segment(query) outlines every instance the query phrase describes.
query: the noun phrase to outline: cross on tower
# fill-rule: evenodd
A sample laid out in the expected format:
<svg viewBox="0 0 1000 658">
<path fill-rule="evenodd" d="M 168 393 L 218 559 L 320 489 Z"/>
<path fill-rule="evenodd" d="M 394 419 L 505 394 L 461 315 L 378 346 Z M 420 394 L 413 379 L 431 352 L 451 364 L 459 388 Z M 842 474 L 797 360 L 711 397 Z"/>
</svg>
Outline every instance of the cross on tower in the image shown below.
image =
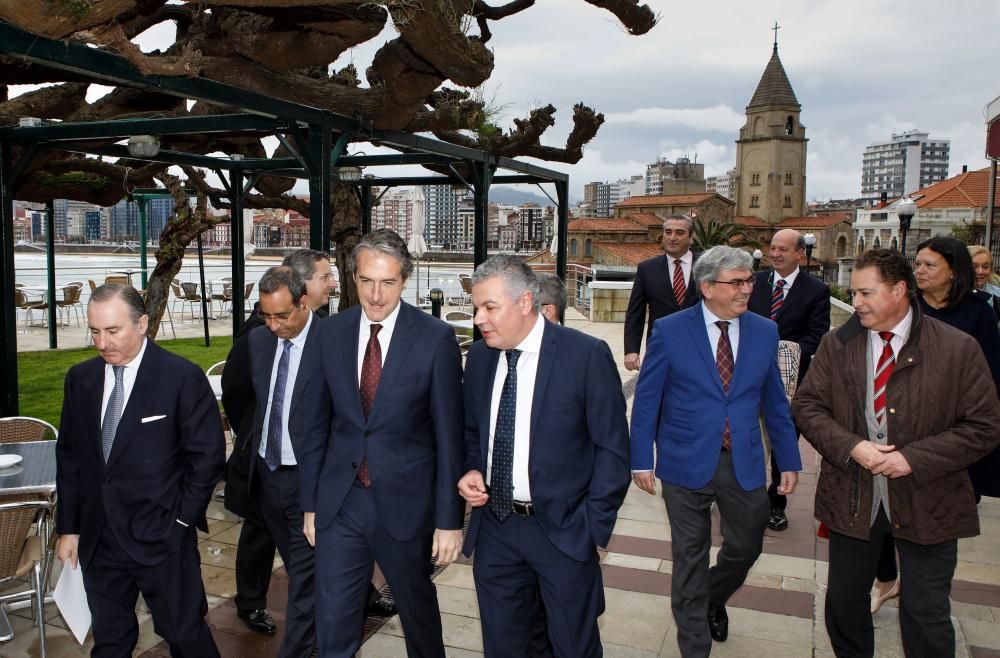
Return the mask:
<svg viewBox="0 0 1000 658">
<path fill-rule="evenodd" d="M 774 33 L 774 45 L 775 51 L 777 48 L 777 30 L 782 28 L 778 25 L 776 21 L 772 30 Z"/>
</svg>

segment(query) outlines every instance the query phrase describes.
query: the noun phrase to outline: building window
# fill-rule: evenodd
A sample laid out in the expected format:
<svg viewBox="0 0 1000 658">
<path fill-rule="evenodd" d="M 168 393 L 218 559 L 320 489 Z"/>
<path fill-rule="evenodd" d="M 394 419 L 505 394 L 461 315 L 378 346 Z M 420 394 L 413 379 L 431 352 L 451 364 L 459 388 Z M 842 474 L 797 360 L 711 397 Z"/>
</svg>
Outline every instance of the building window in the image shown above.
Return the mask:
<svg viewBox="0 0 1000 658">
<path fill-rule="evenodd" d="M 787 185 L 793 185 L 792 178 L 792 173 L 790 172 L 786 172 L 785 176 L 785 180 L 784 184 Z"/>
<path fill-rule="evenodd" d="M 755 186 L 760 185 L 760 174 L 758 173 L 754 173 L 751 177 L 751 185 Z"/>
<path fill-rule="evenodd" d="M 588 238 L 585 242 L 585 257 L 592 258 L 592 240 Z"/>
<path fill-rule="evenodd" d="M 858 254 L 862 254 L 865 250 L 865 241 L 863 237 L 860 237 L 858 243 Z"/>
<path fill-rule="evenodd" d="M 836 257 L 841 258 L 846 256 L 846 237 L 842 236 L 838 238 L 836 249 Z"/>
<path fill-rule="evenodd" d="M 897 237 L 893 236 L 891 244 L 891 249 L 894 251 L 898 251 L 898 242 Z"/>
<path fill-rule="evenodd" d="M 794 117 L 790 115 L 787 118 L 785 126 L 785 134 L 789 136 L 793 134 L 794 130 Z"/>
<path fill-rule="evenodd" d="M 880 239 L 879 237 L 875 237 L 873 244 L 873 248 L 875 249 L 879 249 L 881 245 L 880 243 Z"/>
<path fill-rule="evenodd" d="M 751 208 L 755 208 L 759 207 L 759 197 L 755 195 L 756 196 L 751 196 L 750 205 Z"/>
<path fill-rule="evenodd" d="M 570 242 L 570 255 L 574 257 L 577 256 L 577 240 L 573 238 Z"/>
<path fill-rule="evenodd" d="M 783 207 L 786 208 L 791 208 L 792 206 L 791 200 L 791 196 L 787 195 L 784 196 L 784 200 Z"/>
</svg>

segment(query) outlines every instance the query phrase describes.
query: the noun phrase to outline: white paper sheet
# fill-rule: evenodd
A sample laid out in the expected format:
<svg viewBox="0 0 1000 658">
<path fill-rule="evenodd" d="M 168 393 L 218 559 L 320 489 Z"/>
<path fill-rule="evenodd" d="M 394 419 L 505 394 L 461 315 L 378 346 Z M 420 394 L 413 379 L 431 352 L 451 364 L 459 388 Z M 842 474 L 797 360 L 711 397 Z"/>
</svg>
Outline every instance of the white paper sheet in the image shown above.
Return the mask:
<svg viewBox="0 0 1000 658">
<path fill-rule="evenodd" d="M 53 593 L 54 600 L 58 607 L 63 618 L 79 643 L 83 646 L 91 625 L 91 614 L 89 608 L 80 565 L 74 570 L 70 564 L 65 564 Z"/>
</svg>

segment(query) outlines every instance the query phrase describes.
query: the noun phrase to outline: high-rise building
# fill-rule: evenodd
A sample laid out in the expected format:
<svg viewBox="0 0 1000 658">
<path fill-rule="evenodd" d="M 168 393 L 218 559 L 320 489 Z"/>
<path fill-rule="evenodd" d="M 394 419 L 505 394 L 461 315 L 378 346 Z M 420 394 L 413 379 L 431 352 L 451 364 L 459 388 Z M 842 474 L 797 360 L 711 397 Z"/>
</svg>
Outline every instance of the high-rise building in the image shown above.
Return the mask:
<svg viewBox="0 0 1000 658">
<path fill-rule="evenodd" d="M 736 216 L 755 216 L 772 226 L 787 218 L 803 216 L 805 208 L 806 180 L 806 146 L 805 128 L 800 122 L 801 109 L 778 54 L 777 42 L 775 41 L 772 54 L 758 85 L 746 109 L 746 123 L 740 130 L 737 146 L 735 193 Z"/>
<path fill-rule="evenodd" d="M 57 199 L 53 201 L 53 231 L 55 240 L 66 240 L 68 235 L 68 221 L 71 212 L 80 215 L 90 211 L 99 210 L 99 207 L 89 203 L 79 201 L 63 199 Z"/>
<path fill-rule="evenodd" d="M 383 195 L 378 205 L 373 208 L 372 215 L 372 228 L 377 229 L 385 228 L 393 230 L 405 240 L 409 239 L 411 231 L 414 194 L 412 188 L 400 188 L 398 189 L 391 189 Z"/>
<path fill-rule="evenodd" d="M 733 201 L 735 197 L 736 169 L 734 168 L 729 170 L 724 174 L 706 178 L 706 192 L 712 193 L 716 193 Z"/>
<path fill-rule="evenodd" d="M 460 230 L 458 213 L 460 197 L 456 196 L 451 185 L 424 186 L 425 206 L 425 227 L 424 236 L 429 246 L 450 248 L 459 242 Z"/>
<path fill-rule="evenodd" d="M 165 225 L 169 220 L 173 213 L 175 205 L 175 200 L 171 197 L 165 197 L 161 198 L 153 198 L 148 201 L 146 208 L 147 230 L 147 239 L 151 242 L 158 241 Z"/>
<path fill-rule="evenodd" d="M 693 163 L 689 158 L 684 157 L 678 158 L 675 163 L 663 158 L 657 158 L 656 162 L 646 166 L 645 183 L 645 195 L 651 196 L 704 193 L 705 189 L 704 164 Z"/>
<path fill-rule="evenodd" d="M 139 234 L 139 215 L 137 203 L 123 199 L 111 207 L 110 239 L 115 242 L 132 240 L 138 240 Z"/>
<path fill-rule="evenodd" d="M 869 145 L 864 151 L 862 166 L 862 197 L 868 207 L 878 203 L 884 194 L 889 201 L 946 179 L 948 175 L 950 152 L 950 140 L 930 140 L 929 133 L 912 130 L 897 134 L 893 133 L 889 142 Z"/>
</svg>

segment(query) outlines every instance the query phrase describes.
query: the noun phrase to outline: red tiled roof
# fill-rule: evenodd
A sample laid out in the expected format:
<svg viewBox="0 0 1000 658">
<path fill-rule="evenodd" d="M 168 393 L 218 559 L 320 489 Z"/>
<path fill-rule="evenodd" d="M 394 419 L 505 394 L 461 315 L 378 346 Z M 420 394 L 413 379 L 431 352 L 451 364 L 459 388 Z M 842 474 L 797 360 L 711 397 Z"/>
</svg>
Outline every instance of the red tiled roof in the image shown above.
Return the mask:
<svg viewBox="0 0 1000 658">
<path fill-rule="evenodd" d="M 754 216 L 735 216 L 733 222 L 734 224 L 745 227 L 762 228 L 771 228 L 772 225 Z"/>
<path fill-rule="evenodd" d="M 637 264 L 642 261 L 663 254 L 663 250 L 661 244 L 650 242 L 615 243 L 609 242 L 597 242 L 592 246 L 610 253 L 630 263 Z"/>
<path fill-rule="evenodd" d="M 661 227 L 665 221 L 660 217 L 652 213 L 631 213 L 621 218 L 621 219 L 628 220 L 645 227 Z"/>
<path fill-rule="evenodd" d="M 699 194 L 634 196 L 617 204 L 616 207 L 635 207 L 663 205 L 664 206 L 689 205 L 694 205 L 714 196 L 718 196 L 714 193 L 697 193 Z M 728 200 L 723 197 L 719 197 Z"/>
<path fill-rule="evenodd" d="M 919 208 L 985 208 L 987 204 L 989 177 L 989 169 L 985 168 L 980 170 L 967 172 L 946 180 L 936 183 L 911 194 Z M 995 204 L 1000 205 L 1000 186 L 996 188 Z"/>
<path fill-rule="evenodd" d="M 786 218 L 777 224 L 775 228 L 828 228 L 845 221 L 849 221 L 850 214 L 846 213 L 836 215 L 821 215 L 815 216 Z"/>
<path fill-rule="evenodd" d="M 647 229 L 634 222 L 627 219 L 611 218 L 597 218 L 593 219 L 579 219 L 570 221 L 567 226 L 568 232 L 605 232 L 628 233 L 646 233 Z"/>
</svg>

